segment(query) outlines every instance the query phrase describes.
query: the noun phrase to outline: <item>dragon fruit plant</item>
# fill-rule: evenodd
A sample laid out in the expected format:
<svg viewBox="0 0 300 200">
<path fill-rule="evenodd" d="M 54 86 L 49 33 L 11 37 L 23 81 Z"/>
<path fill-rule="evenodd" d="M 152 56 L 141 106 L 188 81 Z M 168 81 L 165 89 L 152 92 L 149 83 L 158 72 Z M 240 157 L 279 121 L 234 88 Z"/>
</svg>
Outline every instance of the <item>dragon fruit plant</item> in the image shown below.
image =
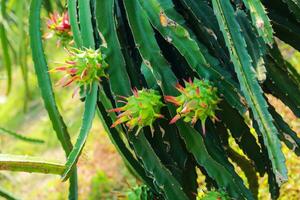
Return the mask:
<svg viewBox="0 0 300 200">
<path fill-rule="evenodd" d="M 300 5 L 292 0 L 161 0 L 67 0 L 66 13 L 61 16 L 54 14 L 47 25 L 61 41 L 69 38 L 75 42 L 66 47 L 71 54 L 65 65 L 50 70 L 44 54 L 43 41 L 44 23 L 41 16 L 43 5 L 53 1 L 31 0 L 30 31 L 32 53 L 42 97 L 57 136 L 66 154 L 67 162 L 63 165 L 20 160 L 13 166 L 3 159 L 0 164 L 2 168 L 24 171 L 60 174 L 63 180 L 70 180 L 70 199 L 77 199 L 77 179 L 76 164 L 89 133 L 96 111 L 117 150 L 132 173 L 147 186 L 153 199 L 184 200 L 197 198 L 197 168 L 205 175 L 207 188 L 216 191 L 223 191 L 232 199 L 257 199 L 258 176 L 268 175 L 269 188 L 272 199 L 279 198 L 281 185 L 288 181 L 288 173 L 282 148 L 282 143 L 296 154 L 300 155 L 300 138 L 276 110 L 267 96 L 272 96 L 281 100 L 296 116 L 300 118 L 300 75 L 282 56 L 277 45 L 278 41 L 285 42 L 300 51 Z M 60 72 L 63 78 L 61 84 L 66 86 L 72 83 L 85 92 L 82 101 L 85 105 L 81 129 L 76 142 L 72 144 L 65 124 L 56 104 L 49 72 Z M 247 179 L 247 186 L 232 163 L 239 166 L 244 172 Z M 231 147 L 231 137 L 238 145 L 238 149 Z M 26 167 L 18 167 L 26 161 Z"/>
</svg>

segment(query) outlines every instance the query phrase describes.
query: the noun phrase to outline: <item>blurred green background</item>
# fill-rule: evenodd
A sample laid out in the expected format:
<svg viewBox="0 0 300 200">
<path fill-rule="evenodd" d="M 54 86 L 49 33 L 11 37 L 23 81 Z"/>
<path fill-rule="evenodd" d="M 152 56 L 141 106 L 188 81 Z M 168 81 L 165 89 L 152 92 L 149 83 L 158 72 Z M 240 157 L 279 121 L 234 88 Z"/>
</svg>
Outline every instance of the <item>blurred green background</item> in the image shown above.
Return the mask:
<svg viewBox="0 0 300 200">
<path fill-rule="evenodd" d="M 0 127 L 8 129 L 24 135 L 44 140 L 45 144 L 34 144 L 23 142 L 4 134 L 0 130 L 0 151 L 4 154 L 14 154 L 36 156 L 55 161 L 65 163 L 65 157 L 54 132 L 43 104 L 32 64 L 27 34 L 27 25 L 28 3 L 21 3 L 24 9 L 20 15 L 16 12 L 10 13 L 16 21 L 1 22 L 7 31 L 8 40 L 13 50 L 20 48 L 21 56 L 10 50 L 12 78 L 11 92 L 7 95 L 7 69 L 5 69 L 4 51 L 3 46 L 0 50 Z M 79 182 L 79 198 L 91 200 L 114 199 L 125 199 L 129 190 L 139 184 L 128 172 L 103 129 L 99 119 L 96 117 L 88 140 L 78 164 Z M 8 172 L 0 171 L 0 186 L 10 191 L 21 199 L 36 200 L 42 199 L 51 200 L 67 199 L 68 183 L 62 183 L 59 176 Z M 83 104 L 77 97 L 72 98 L 73 87 L 54 87 L 57 103 L 74 141 L 79 130 L 83 108 Z M 282 187 L 280 199 L 300 200 L 300 160 L 284 146 L 289 172 L 289 181 Z M 57 47 L 55 38 L 52 39 L 45 41 L 46 54 L 50 68 L 58 65 L 63 62 L 67 52 L 62 47 Z M 272 102 L 281 113 L 287 121 L 300 136 L 300 122 L 288 109 L 275 99 L 270 97 Z M 300 53 L 281 43 L 280 47 L 285 57 L 300 71 Z M 267 184 L 267 176 L 260 178 L 260 199 L 270 199 Z M 199 178 L 199 192 L 201 193 L 206 190 L 200 173 Z M 10 1 L 11 10 L 16 9 L 21 12 L 19 7 L 15 8 L 15 1 Z M 54 84 L 59 78 L 59 74 L 52 74 Z M 24 66 L 26 74 L 27 88 L 24 80 Z M 23 23 L 17 23 L 20 18 Z M 42 18 L 46 20 L 46 16 Z"/>
</svg>

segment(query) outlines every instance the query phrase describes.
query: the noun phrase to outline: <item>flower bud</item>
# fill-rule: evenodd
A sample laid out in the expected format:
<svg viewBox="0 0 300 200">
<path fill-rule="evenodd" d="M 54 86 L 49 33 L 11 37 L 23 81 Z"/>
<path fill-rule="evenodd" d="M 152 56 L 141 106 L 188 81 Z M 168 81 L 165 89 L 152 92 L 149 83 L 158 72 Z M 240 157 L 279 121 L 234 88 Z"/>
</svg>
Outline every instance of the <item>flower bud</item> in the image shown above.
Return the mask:
<svg viewBox="0 0 300 200">
<path fill-rule="evenodd" d="M 67 12 L 63 13 L 62 16 L 56 12 L 52 14 L 51 13 L 49 18 L 47 21 L 47 26 L 50 31 L 45 36 L 46 39 L 48 39 L 56 35 L 59 39 L 58 43 L 64 43 L 62 44 L 69 43 L 72 39 L 72 34 L 71 27 L 68 14 Z"/>
</svg>

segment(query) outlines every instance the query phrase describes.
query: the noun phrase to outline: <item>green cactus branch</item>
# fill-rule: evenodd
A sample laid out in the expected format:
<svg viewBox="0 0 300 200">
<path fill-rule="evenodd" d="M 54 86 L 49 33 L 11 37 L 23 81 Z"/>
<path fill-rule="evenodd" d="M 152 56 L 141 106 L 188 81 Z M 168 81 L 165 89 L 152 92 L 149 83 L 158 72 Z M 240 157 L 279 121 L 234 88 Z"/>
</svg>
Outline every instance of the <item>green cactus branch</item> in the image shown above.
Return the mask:
<svg viewBox="0 0 300 200">
<path fill-rule="evenodd" d="M 264 40 L 266 44 L 272 45 L 274 40 L 273 37 L 273 31 L 271 23 L 268 17 L 265 9 L 263 5 L 260 0 L 244 0 L 245 5 L 249 11 L 251 16 L 253 25 L 256 29 L 258 33 Z"/>
<path fill-rule="evenodd" d="M 53 127 L 60 142 L 65 152 L 66 156 L 68 156 L 73 148 L 70 137 L 63 119 L 58 110 L 55 99 L 50 78 L 48 71 L 48 67 L 46 59 L 44 54 L 42 38 L 41 27 L 41 22 L 40 17 L 43 0 L 33 0 L 31 3 L 31 9 L 29 20 L 29 29 L 31 41 L 30 41 L 35 69 L 37 76 L 38 81 L 44 103 Z M 77 171 L 74 167 L 70 180 L 70 184 L 69 191 L 70 189 L 69 199 L 77 200 Z"/>
<path fill-rule="evenodd" d="M 278 132 L 272 121 L 274 121 L 267 109 L 266 101 L 261 94 L 262 90 L 255 78 L 255 73 L 254 75 L 250 56 L 248 54 L 245 41 L 241 34 L 239 25 L 234 17 L 234 11 L 229 1 L 225 1 L 213 0 L 213 6 L 226 41 L 232 58 L 239 81 L 241 84 L 241 88 L 251 108 L 260 130 L 263 135 L 265 145 L 267 146 L 268 151 L 273 167 L 274 174 L 276 174 L 276 180 L 280 185 L 287 180 L 287 170 L 285 164 L 285 159 L 281 149 L 281 145 L 278 136 Z"/>
<path fill-rule="evenodd" d="M 0 170 L 5 170 L 21 172 L 36 173 L 51 174 L 62 175 L 63 172 L 65 168 L 65 166 L 61 164 L 51 163 L 53 162 L 41 161 L 36 158 L 25 156 L 18 156 L 2 154 L 0 156 Z"/>
</svg>

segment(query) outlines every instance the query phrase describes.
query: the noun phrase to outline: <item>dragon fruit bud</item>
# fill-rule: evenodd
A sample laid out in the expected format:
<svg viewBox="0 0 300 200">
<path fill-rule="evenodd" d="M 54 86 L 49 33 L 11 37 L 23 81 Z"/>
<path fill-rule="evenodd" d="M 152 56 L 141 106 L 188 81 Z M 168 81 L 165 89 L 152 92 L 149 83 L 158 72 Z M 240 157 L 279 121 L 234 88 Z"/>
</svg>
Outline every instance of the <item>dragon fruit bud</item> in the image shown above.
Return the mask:
<svg viewBox="0 0 300 200">
<path fill-rule="evenodd" d="M 170 122 L 171 125 L 181 118 L 186 122 L 188 122 L 194 125 L 200 119 L 202 126 L 203 130 L 203 134 L 205 134 L 205 122 L 207 118 L 211 118 L 214 121 L 218 120 L 215 114 L 215 110 L 218 109 L 218 104 L 220 100 L 217 94 L 217 89 L 211 85 L 209 81 L 200 80 L 196 79 L 193 82 L 190 78 L 189 81 L 185 81 L 185 87 L 184 87 L 178 83 L 175 88 L 180 92 L 180 95 L 176 97 L 170 96 L 165 96 L 165 101 L 173 104 L 177 107 L 177 114 Z"/>
<path fill-rule="evenodd" d="M 64 43 L 62 44 L 69 43 L 72 39 L 72 34 L 71 27 L 69 19 L 68 13 L 66 12 L 61 15 L 56 12 L 52 14 L 51 14 L 47 21 L 47 26 L 50 31 L 50 32 L 45 35 L 45 38 L 48 39 L 54 36 L 55 34 L 59 39 L 59 43 Z"/>
<path fill-rule="evenodd" d="M 164 118 L 164 116 L 160 114 L 160 110 L 164 105 L 161 101 L 161 96 L 157 91 L 150 89 L 143 89 L 141 90 L 133 89 L 133 95 L 129 97 L 121 97 L 126 102 L 124 106 L 108 111 L 111 112 L 120 112 L 117 119 L 112 126 L 112 128 L 122 123 L 125 123 L 127 127 L 131 130 L 137 127 L 138 129 L 137 134 L 143 127 L 150 126 L 151 129 L 153 129 L 152 126 L 155 120 L 159 118 Z"/>
<path fill-rule="evenodd" d="M 99 48 L 98 50 L 86 49 L 82 50 L 74 48 L 68 51 L 69 57 L 65 62 L 65 66 L 56 67 L 48 72 L 61 72 L 65 73 L 64 80 L 65 80 L 65 77 L 68 77 L 67 81 L 61 81 L 63 87 L 70 85 L 72 83 L 77 83 L 78 86 L 87 86 L 92 84 L 94 80 L 99 80 L 103 77 L 107 77 L 105 71 L 108 67 L 108 65 L 105 61 L 105 55 L 100 52 Z"/>
</svg>

